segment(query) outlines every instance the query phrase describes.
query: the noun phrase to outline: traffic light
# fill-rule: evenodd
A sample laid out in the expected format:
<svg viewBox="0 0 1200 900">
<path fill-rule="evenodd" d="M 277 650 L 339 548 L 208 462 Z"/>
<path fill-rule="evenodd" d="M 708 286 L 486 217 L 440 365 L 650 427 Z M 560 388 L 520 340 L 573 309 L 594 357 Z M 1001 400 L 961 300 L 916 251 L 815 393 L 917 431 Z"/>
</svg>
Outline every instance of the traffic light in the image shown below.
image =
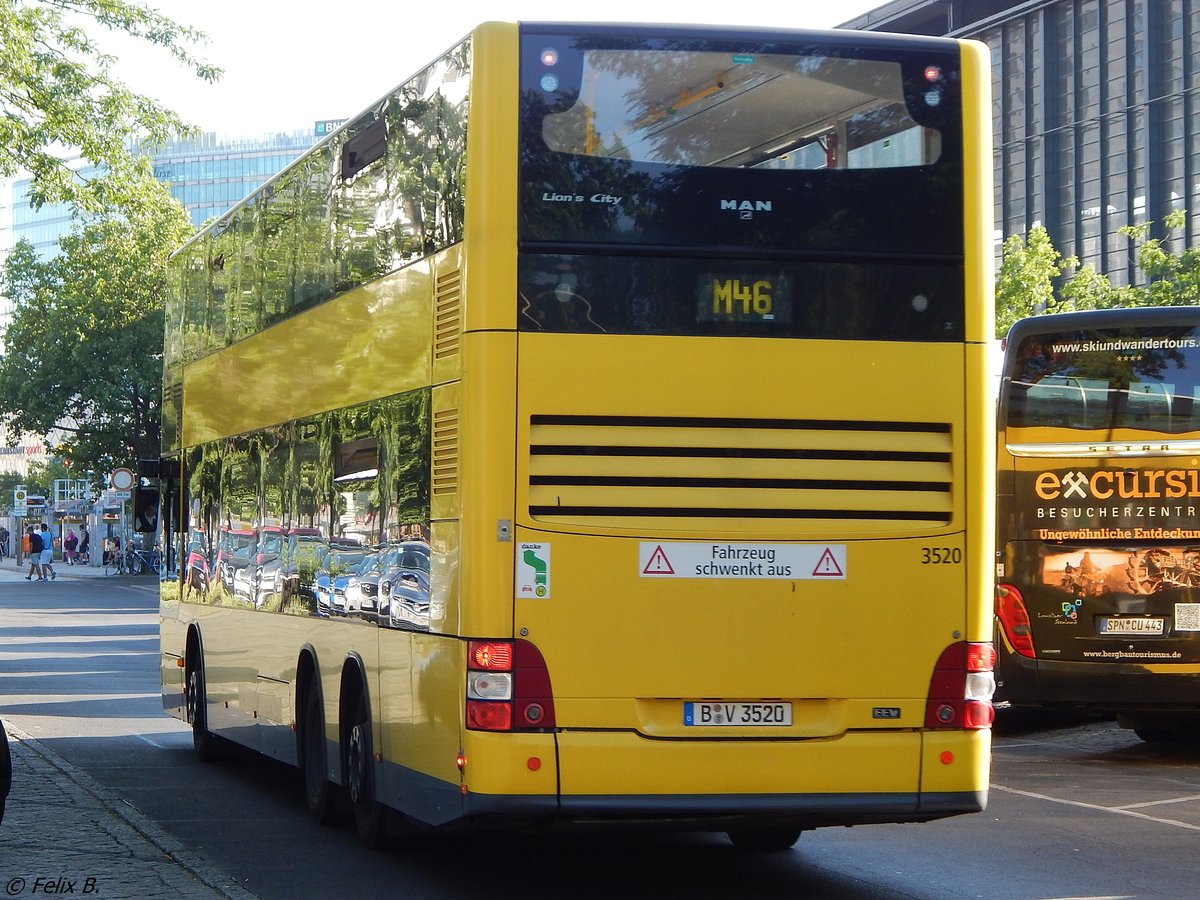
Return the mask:
<svg viewBox="0 0 1200 900">
<path fill-rule="evenodd" d="M 139 484 L 133 490 L 133 531 L 140 533 L 156 533 L 158 529 L 159 505 L 159 493 L 157 484 L 147 487 Z"/>
</svg>

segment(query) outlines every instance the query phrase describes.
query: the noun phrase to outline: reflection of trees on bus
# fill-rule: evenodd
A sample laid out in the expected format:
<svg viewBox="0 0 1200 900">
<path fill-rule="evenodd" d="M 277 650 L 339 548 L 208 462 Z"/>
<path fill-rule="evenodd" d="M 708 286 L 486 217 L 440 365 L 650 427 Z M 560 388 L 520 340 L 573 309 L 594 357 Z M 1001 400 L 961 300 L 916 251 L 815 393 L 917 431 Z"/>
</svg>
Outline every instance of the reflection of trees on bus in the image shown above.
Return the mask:
<svg viewBox="0 0 1200 900">
<path fill-rule="evenodd" d="M 365 550 L 406 539 L 428 540 L 430 499 L 430 391 L 425 389 L 325 413 L 300 421 L 193 449 L 188 455 L 189 512 L 193 518 L 184 563 L 188 598 L 216 604 L 242 605 L 299 615 L 326 614 L 331 601 L 330 587 L 319 582 L 321 572 L 337 559 L 331 550 L 335 542 Z"/>
<path fill-rule="evenodd" d="M 466 79 L 463 75 L 470 52 L 467 44 L 431 65 L 344 129 L 327 144 L 302 158 L 255 198 L 214 225 L 209 234 L 186 248 L 191 255 L 180 268 L 179 280 L 169 285 L 168 316 L 181 323 L 178 349 L 185 361 L 194 359 L 463 238 L 463 161 L 465 153 Z M 349 172 L 344 164 L 347 148 L 381 121 L 387 135 L 386 153 Z"/>
</svg>

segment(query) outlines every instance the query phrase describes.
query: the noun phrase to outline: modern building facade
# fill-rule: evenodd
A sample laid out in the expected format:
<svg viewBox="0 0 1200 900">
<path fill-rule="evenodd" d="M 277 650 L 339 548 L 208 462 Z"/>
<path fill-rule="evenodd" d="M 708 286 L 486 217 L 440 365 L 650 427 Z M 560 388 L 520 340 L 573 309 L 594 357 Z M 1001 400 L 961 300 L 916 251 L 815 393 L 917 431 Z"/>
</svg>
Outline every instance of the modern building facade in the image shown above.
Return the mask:
<svg viewBox="0 0 1200 900">
<path fill-rule="evenodd" d="M 1026 234 L 1036 224 L 1045 227 L 1055 247 L 1108 275 L 1115 285 L 1138 282 L 1132 242 L 1118 230 L 1124 225 L 1150 223 L 1154 235 L 1163 237 L 1162 220 L 1173 209 L 1189 210 L 1187 234 L 1176 234 L 1172 250 L 1200 246 L 1200 41 L 1200 0 L 896 0 L 842 24 L 841 28 L 975 38 L 992 48 L 997 239 Z"/>
<path fill-rule="evenodd" d="M 318 128 L 249 138 L 229 138 L 210 132 L 191 140 L 177 140 L 147 151 L 155 176 L 169 186 L 173 195 L 187 210 L 193 224 L 198 227 L 209 218 L 221 215 L 312 146 L 325 133 Z M 0 244 L 0 255 L 12 248 L 19 239 L 29 240 L 41 257 L 50 257 L 58 252 L 58 237 L 69 232 L 74 222 L 71 208 L 65 204 L 50 204 L 36 210 L 29 205 L 30 179 L 18 179 L 13 182 L 9 211 L 11 221 Z M 86 167 L 80 169 L 81 176 L 86 177 L 96 170 Z"/>
</svg>

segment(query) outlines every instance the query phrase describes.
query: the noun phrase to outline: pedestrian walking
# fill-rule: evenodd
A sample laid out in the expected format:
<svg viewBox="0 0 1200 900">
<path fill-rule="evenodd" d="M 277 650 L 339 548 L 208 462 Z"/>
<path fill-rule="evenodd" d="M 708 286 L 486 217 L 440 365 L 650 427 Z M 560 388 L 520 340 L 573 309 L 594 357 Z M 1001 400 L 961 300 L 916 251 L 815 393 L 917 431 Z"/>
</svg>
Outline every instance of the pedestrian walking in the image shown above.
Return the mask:
<svg viewBox="0 0 1200 900">
<path fill-rule="evenodd" d="M 77 551 L 79 561 L 85 565 L 90 564 L 90 533 L 86 525 L 81 528 L 81 536 Z"/>
<path fill-rule="evenodd" d="M 73 527 L 68 527 L 67 533 L 63 542 L 64 552 L 64 558 L 67 565 L 72 567 L 76 562 L 76 555 L 79 537 L 75 534 Z"/>
<path fill-rule="evenodd" d="M 44 573 L 40 563 L 42 544 L 40 533 L 35 530 L 33 526 L 28 526 L 23 540 L 22 547 L 23 552 L 27 554 L 30 561 L 30 569 L 25 580 L 32 580 L 34 575 L 38 576 L 36 581 L 45 581 Z"/>
<path fill-rule="evenodd" d="M 53 536 L 49 529 L 48 525 L 42 522 L 41 529 L 42 546 L 41 557 L 41 564 L 43 572 L 43 576 L 42 580 L 45 580 L 45 574 L 49 573 L 51 580 L 57 579 L 53 566 L 53 555 L 54 551 Z"/>
</svg>

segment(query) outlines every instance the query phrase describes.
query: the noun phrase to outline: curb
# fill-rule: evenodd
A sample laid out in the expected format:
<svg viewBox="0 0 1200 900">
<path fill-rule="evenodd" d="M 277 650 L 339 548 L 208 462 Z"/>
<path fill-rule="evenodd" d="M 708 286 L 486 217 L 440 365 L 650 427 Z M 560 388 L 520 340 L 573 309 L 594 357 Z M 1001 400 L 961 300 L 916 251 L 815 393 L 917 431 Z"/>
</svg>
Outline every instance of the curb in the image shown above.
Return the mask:
<svg viewBox="0 0 1200 900">
<path fill-rule="evenodd" d="M 0 874 L 7 897 L 53 893 L 90 893 L 100 898 L 163 896 L 225 898 L 229 900 L 256 900 L 255 896 L 199 855 L 191 851 L 129 803 L 29 735 L 6 724 L 13 758 L 13 785 L 0 831 Z"/>
</svg>

